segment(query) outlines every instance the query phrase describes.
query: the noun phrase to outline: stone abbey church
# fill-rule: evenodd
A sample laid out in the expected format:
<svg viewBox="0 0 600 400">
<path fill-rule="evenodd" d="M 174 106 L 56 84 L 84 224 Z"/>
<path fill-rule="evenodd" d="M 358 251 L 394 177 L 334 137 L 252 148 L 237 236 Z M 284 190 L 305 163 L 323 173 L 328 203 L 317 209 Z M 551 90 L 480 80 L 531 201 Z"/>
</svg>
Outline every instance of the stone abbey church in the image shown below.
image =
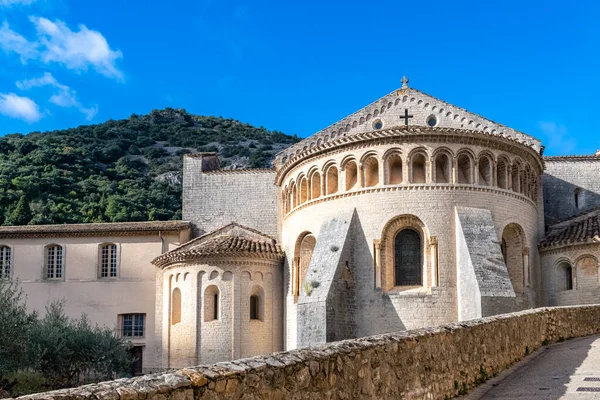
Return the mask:
<svg viewBox="0 0 600 400">
<path fill-rule="evenodd" d="M 276 157 L 273 169 L 222 170 L 216 153 L 189 154 L 184 160 L 183 221 L 45 226 L 0 227 L 0 274 L 19 279 L 28 295 L 28 307 L 41 310 L 52 300 L 65 298 L 70 316 L 86 312 L 95 323 L 112 327 L 135 345 L 136 373 L 222 361 L 339 340 L 465 320 L 546 305 L 600 303 L 600 155 L 544 157 L 542 144 L 535 138 L 413 89 L 404 78 L 402 87 L 285 150 Z"/>
</svg>

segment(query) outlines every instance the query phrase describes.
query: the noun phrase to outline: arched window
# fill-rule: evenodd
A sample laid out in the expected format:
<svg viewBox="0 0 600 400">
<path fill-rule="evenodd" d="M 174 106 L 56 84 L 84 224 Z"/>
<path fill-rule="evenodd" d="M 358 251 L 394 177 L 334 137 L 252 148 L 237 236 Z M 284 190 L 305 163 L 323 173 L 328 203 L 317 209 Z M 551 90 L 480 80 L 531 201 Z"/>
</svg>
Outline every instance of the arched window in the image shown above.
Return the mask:
<svg viewBox="0 0 600 400">
<path fill-rule="evenodd" d="M 347 162 L 344 169 L 345 171 L 346 190 L 350 190 L 354 188 L 356 186 L 357 182 L 357 178 L 358 174 L 357 173 L 357 166 L 355 162 L 354 161 L 350 161 L 348 162 Z"/>
<path fill-rule="evenodd" d="M 63 247 L 59 245 L 53 244 L 45 247 L 45 279 L 62 279 L 63 277 L 64 262 L 63 257 Z"/>
<path fill-rule="evenodd" d="M 299 204 L 301 204 L 305 203 L 308 199 L 308 179 L 305 177 L 303 177 L 300 182 L 300 195 Z"/>
<path fill-rule="evenodd" d="M 497 173 L 498 187 L 503 189 L 507 189 L 508 187 L 508 174 L 507 165 L 506 161 L 502 158 L 498 158 L 497 169 Z"/>
<path fill-rule="evenodd" d="M 559 264 L 557 269 L 556 284 L 556 290 L 559 291 L 574 290 L 573 268 L 568 262 L 564 261 Z"/>
<path fill-rule="evenodd" d="M 416 231 L 410 228 L 399 231 L 396 236 L 394 242 L 394 262 L 395 286 L 416 285 L 422 285 L 422 247 L 420 234 Z"/>
<path fill-rule="evenodd" d="M 413 156 L 411 160 L 411 183 L 426 183 L 426 158 L 424 154 L 418 153 Z"/>
<path fill-rule="evenodd" d="M 379 164 L 377 158 L 373 156 L 371 156 L 364 161 L 363 166 L 365 181 L 365 187 L 371 187 L 376 186 L 379 182 Z"/>
<path fill-rule="evenodd" d="M 491 160 L 486 156 L 481 156 L 479 159 L 479 184 L 485 186 L 492 186 L 493 182 L 493 170 Z"/>
<path fill-rule="evenodd" d="M 311 177 L 311 199 L 315 199 L 321 196 L 321 178 L 319 173 L 318 172 L 314 172 Z"/>
<path fill-rule="evenodd" d="M 253 320 L 259 320 L 260 299 L 257 295 L 253 295 L 251 296 L 250 297 L 250 319 Z"/>
<path fill-rule="evenodd" d="M 473 182 L 472 175 L 473 177 L 472 170 L 472 164 L 471 157 L 467 154 L 463 153 L 458 156 L 457 161 L 457 183 L 462 184 L 472 184 Z"/>
<path fill-rule="evenodd" d="M 205 289 L 204 296 L 204 320 L 209 321 L 218 320 L 220 317 L 220 293 L 218 288 L 214 285 L 210 285 Z"/>
<path fill-rule="evenodd" d="M 399 184 L 403 182 L 403 169 L 402 160 L 399 154 L 394 154 L 389 156 L 387 160 L 388 172 L 388 184 Z"/>
<path fill-rule="evenodd" d="M 308 271 L 316 243 L 316 238 L 311 233 L 307 232 L 301 235 L 296 242 L 295 251 L 295 255 L 292 274 L 292 291 L 294 296 L 299 296 L 302 283 L 303 282 Z"/>
<path fill-rule="evenodd" d="M 0 246 L 0 279 L 6 279 L 10 278 L 11 274 L 11 248 L 7 246 Z"/>
<path fill-rule="evenodd" d="M 520 169 L 519 180 L 519 185 L 520 183 L 519 189 L 519 193 L 524 194 L 525 194 L 525 188 L 527 184 L 526 179 L 525 171 L 524 169 Z"/>
<path fill-rule="evenodd" d="M 504 259 L 513 288 L 516 294 L 521 294 L 524 292 L 525 268 L 529 268 L 524 263 L 524 258 L 523 254 L 526 241 L 525 240 L 524 232 L 520 225 L 513 223 L 506 226 L 503 232 L 501 249 L 503 253 Z"/>
<path fill-rule="evenodd" d="M 295 183 L 292 183 L 291 185 L 290 196 L 290 204 L 291 208 L 295 208 L 297 205 L 297 191 Z"/>
<path fill-rule="evenodd" d="M 435 180 L 436 183 L 449 183 L 451 174 L 451 166 L 450 159 L 448 155 L 444 153 L 439 153 L 435 158 L 435 173 L 436 171 Z"/>
<path fill-rule="evenodd" d="M 181 312 L 182 304 L 181 292 L 179 288 L 175 288 L 172 293 L 171 308 L 171 324 L 173 325 L 177 324 L 181 322 Z"/>
<path fill-rule="evenodd" d="M 264 320 L 264 293 L 263 289 L 259 286 L 254 286 L 251 292 L 249 308 L 250 320 L 258 320 L 260 321 Z"/>
<path fill-rule="evenodd" d="M 112 278 L 117 277 L 117 246 L 111 243 L 107 243 L 100 246 L 100 269 L 99 274 L 100 278 Z"/>
<path fill-rule="evenodd" d="M 515 192 L 519 192 L 520 188 L 519 178 L 520 170 L 518 165 L 514 164 L 513 164 L 511 173 L 512 179 L 512 190 Z"/>
<path fill-rule="evenodd" d="M 335 166 L 331 166 L 327 169 L 326 176 L 326 194 L 333 194 L 337 192 L 338 190 L 338 171 L 336 167 Z"/>
</svg>

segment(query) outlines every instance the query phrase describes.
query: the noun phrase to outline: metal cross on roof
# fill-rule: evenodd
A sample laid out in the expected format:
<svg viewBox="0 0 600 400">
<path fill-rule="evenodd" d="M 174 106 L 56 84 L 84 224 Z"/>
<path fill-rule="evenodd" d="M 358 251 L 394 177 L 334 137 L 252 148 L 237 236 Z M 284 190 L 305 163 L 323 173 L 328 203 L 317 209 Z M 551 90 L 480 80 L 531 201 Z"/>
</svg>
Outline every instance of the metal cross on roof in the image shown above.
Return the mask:
<svg viewBox="0 0 600 400">
<path fill-rule="evenodd" d="M 408 88 L 408 84 L 409 80 L 406 76 L 403 76 L 402 81 L 401 79 L 402 84 L 401 88 L 403 89 L 407 89 Z"/>
</svg>

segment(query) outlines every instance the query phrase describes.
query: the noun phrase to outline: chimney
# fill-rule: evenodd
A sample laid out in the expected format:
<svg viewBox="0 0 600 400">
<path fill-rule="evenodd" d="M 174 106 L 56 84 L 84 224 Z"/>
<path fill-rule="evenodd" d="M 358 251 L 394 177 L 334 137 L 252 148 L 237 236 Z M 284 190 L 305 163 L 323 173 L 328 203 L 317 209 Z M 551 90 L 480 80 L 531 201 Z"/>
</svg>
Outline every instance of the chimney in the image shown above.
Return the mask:
<svg viewBox="0 0 600 400">
<path fill-rule="evenodd" d="M 213 171 L 221 169 L 219 160 L 216 152 L 205 152 L 201 153 L 186 154 L 184 158 L 184 163 L 187 161 L 193 161 L 193 164 L 199 167 L 200 172 L 206 172 Z M 197 169 L 195 172 L 199 172 Z"/>
</svg>

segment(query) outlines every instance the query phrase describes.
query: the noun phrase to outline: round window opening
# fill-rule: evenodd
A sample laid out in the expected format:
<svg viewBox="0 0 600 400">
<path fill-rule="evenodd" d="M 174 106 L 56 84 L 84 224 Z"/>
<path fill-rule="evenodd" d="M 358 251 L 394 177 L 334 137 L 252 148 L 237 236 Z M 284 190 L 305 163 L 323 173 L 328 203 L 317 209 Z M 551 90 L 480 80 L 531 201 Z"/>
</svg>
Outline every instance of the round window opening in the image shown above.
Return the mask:
<svg viewBox="0 0 600 400">
<path fill-rule="evenodd" d="M 433 127 L 437 125 L 437 118 L 433 115 L 432 115 L 427 118 L 427 125 L 431 127 Z"/>
<path fill-rule="evenodd" d="M 382 121 L 380 120 L 378 120 L 373 123 L 374 130 L 375 129 L 377 130 L 382 129 L 383 125 Z"/>
</svg>

